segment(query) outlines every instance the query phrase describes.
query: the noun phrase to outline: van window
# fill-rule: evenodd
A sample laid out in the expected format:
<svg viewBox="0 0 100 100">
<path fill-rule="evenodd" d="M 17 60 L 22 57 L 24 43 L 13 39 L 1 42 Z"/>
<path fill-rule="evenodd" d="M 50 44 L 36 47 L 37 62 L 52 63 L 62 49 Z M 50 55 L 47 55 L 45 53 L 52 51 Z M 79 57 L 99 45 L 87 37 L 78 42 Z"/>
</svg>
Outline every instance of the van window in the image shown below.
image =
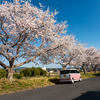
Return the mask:
<svg viewBox="0 0 100 100">
<path fill-rule="evenodd" d="M 66 74 L 70 73 L 70 70 L 64 70 L 59 72 L 61 73 L 59 74 Z"/>
<path fill-rule="evenodd" d="M 77 70 L 71 70 L 71 73 L 77 73 L 75 71 Z"/>
</svg>

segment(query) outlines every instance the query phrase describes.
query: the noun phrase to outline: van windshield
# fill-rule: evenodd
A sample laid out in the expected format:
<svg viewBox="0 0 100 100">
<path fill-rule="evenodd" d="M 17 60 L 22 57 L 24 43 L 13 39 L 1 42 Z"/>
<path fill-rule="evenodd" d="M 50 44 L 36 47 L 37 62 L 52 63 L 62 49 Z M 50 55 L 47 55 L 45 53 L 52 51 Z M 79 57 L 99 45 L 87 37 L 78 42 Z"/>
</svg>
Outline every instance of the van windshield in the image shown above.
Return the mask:
<svg viewBox="0 0 100 100">
<path fill-rule="evenodd" d="M 59 72 L 61 73 L 59 74 L 66 74 L 70 73 L 70 70 L 64 70 Z"/>
</svg>

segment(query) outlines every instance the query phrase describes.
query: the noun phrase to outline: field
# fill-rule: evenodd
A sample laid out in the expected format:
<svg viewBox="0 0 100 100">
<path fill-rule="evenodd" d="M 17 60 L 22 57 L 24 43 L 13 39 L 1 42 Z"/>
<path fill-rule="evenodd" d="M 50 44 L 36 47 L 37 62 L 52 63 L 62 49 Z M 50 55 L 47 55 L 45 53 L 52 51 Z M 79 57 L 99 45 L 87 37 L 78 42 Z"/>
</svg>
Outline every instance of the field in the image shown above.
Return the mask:
<svg viewBox="0 0 100 100">
<path fill-rule="evenodd" d="M 60 83 L 59 79 L 59 75 L 55 74 L 50 75 L 52 76 L 40 77 L 34 77 L 19 79 L 14 79 L 14 81 L 12 82 L 10 82 L 5 78 L 0 79 L 0 95 L 11 93 L 22 91 L 26 90 L 39 88 L 52 85 L 59 84 Z M 93 77 L 100 76 L 100 72 L 99 72 L 95 74 L 91 74 L 93 73 L 89 72 L 86 74 L 81 73 L 82 79 L 89 78 Z"/>
</svg>

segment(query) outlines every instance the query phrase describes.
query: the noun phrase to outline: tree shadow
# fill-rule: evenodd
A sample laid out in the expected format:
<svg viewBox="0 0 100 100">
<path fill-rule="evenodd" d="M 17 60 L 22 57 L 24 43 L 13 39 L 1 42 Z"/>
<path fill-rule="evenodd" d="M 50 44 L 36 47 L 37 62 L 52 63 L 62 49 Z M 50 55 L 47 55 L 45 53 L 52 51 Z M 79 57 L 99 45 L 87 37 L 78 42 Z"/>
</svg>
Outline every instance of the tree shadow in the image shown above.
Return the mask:
<svg viewBox="0 0 100 100">
<path fill-rule="evenodd" d="M 100 91 L 89 91 L 85 93 L 84 93 L 80 96 L 72 100 L 100 100 Z"/>
<path fill-rule="evenodd" d="M 53 79 L 49 79 L 49 81 L 56 84 L 60 84 L 60 79 L 54 78 Z"/>
<path fill-rule="evenodd" d="M 70 84 L 72 82 L 60 82 L 60 79 L 54 78 L 53 79 L 49 79 L 50 82 L 57 84 Z"/>
<path fill-rule="evenodd" d="M 94 73 L 95 76 L 100 76 L 100 73 Z"/>
</svg>

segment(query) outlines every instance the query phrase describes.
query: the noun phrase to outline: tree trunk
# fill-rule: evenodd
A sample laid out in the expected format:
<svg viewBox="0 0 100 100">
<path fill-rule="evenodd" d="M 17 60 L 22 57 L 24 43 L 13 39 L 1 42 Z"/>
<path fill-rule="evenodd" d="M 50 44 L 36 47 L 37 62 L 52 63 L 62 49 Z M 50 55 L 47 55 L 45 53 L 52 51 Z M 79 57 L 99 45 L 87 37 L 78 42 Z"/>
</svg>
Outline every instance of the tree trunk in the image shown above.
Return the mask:
<svg viewBox="0 0 100 100">
<path fill-rule="evenodd" d="M 96 73 L 96 68 L 94 68 L 94 73 Z"/>
<path fill-rule="evenodd" d="M 82 68 L 84 72 L 85 75 L 86 73 L 86 69 L 83 64 Z"/>
<path fill-rule="evenodd" d="M 94 73 L 96 73 L 97 65 L 95 65 L 94 68 Z"/>
<path fill-rule="evenodd" d="M 7 71 L 7 78 L 11 83 L 13 80 L 13 74 L 14 70 L 12 68 L 8 68 Z"/>
<path fill-rule="evenodd" d="M 63 69 L 66 69 L 66 66 L 63 66 Z"/>
<path fill-rule="evenodd" d="M 84 74 L 86 74 L 86 68 L 84 68 Z"/>
</svg>

